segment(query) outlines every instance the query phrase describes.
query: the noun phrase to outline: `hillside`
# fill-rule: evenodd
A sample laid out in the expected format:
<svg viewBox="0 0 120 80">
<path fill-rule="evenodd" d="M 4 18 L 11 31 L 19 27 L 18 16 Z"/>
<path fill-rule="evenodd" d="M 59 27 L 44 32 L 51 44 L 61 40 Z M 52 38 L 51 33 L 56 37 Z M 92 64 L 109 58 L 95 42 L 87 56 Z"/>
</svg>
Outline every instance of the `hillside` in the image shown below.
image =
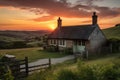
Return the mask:
<svg viewBox="0 0 120 80">
<path fill-rule="evenodd" d="M 14 41 L 18 40 L 16 41 L 20 40 L 24 40 L 33 38 L 43 36 L 41 35 L 47 34 L 50 32 L 48 31 L 0 31 L 0 41 Z"/>
<path fill-rule="evenodd" d="M 44 31 L 40 30 L 42 31 L 0 31 L 0 41 L 16 41 L 21 40 L 19 41 L 23 40 L 27 40 L 25 39 L 29 40 L 29 39 L 42 36 L 42 35 L 50 33 L 49 31 Z M 116 26 L 114 27 L 113 27 L 105 29 L 102 30 L 108 39 L 111 38 L 116 38 L 120 39 L 120 26 Z"/>
<path fill-rule="evenodd" d="M 120 39 L 120 26 L 114 26 L 116 27 L 106 28 L 108 29 L 103 29 L 104 34 L 106 35 L 107 39 L 113 38 L 117 38 Z"/>
</svg>

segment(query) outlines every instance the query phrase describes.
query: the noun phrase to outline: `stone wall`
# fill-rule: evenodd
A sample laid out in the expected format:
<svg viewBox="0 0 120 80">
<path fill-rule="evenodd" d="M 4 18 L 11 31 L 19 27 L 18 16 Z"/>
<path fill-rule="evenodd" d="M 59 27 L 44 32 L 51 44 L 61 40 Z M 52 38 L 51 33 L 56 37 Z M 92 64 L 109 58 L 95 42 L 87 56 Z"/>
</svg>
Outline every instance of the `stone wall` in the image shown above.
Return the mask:
<svg viewBox="0 0 120 80">
<path fill-rule="evenodd" d="M 100 29 L 98 28 L 100 27 L 96 27 L 96 29 L 92 32 L 90 38 L 89 36 L 89 40 L 87 44 L 86 43 L 86 47 L 89 53 L 99 53 L 102 46 L 106 41 L 106 39 L 104 35 Z"/>
</svg>

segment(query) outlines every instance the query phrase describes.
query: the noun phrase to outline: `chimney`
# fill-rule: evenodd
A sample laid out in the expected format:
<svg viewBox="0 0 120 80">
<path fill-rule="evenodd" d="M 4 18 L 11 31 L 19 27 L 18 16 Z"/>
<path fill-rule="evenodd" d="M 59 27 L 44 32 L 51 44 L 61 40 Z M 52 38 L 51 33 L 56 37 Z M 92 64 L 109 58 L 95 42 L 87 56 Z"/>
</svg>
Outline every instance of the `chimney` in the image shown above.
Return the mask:
<svg viewBox="0 0 120 80">
<path fill-rule="evenodd" d="M 60 28 L 62 25 L 62 19 L 60 19 L 60 16 L 57 21 L 58 21 L 58 27 Z"/>
<path fill-rule="evenodd" d="M 97 23 L 97 19 L 98 15 L 97 17 L 96 12 L 93 12 L 92 19 L 92 25 L 98 24 Z"/>
</svg>

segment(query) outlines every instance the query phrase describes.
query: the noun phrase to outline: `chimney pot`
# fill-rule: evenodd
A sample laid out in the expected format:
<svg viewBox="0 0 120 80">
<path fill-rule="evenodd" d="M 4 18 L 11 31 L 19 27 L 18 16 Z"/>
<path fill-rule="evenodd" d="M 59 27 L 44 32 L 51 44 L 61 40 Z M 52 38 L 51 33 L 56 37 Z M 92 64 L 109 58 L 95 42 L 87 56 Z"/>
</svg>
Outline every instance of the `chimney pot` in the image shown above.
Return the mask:
<svg viewBox="0 0 120 80">
<path fill-rule="evenodd" d="M 62 25 L 62 19 L 59 17 L 57 21 L 58 21 L 58 27 L 60 28 Z"/>
<path fill-rule="evenodd" d="M 97 17 L 96 12 L 93 12 L 92 21 L 92 25 L 98 24 L 97 23 L 97 19 L 98 15 Z"/>
</svg>

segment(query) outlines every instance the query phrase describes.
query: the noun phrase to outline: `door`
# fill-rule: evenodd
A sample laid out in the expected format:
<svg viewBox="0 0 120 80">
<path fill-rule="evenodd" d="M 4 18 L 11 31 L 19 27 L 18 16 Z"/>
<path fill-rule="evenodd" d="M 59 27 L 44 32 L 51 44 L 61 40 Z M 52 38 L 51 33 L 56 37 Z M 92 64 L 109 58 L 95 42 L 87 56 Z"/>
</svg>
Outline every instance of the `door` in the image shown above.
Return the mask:
<svg viewBox="0 0 120 80">
<path fill-rule="evenodd" d="M 85 52 L 85 41 L 74 41 L 73 48 L 73 53 L 81 53 Z"/>
</svg>

